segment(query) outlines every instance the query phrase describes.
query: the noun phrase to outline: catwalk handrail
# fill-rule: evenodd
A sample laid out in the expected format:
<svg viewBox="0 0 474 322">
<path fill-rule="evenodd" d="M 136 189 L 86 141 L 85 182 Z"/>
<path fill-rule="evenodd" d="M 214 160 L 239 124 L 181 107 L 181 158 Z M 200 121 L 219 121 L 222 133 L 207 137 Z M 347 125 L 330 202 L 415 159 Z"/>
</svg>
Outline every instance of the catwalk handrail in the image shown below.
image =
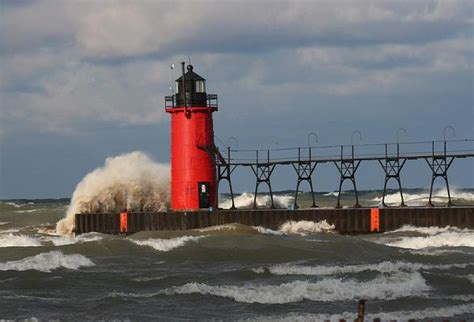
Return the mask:
<svg viewBox="0 0 474 322">
<path fill-rule="evenodd" d="M 391 151 L 368 153 L 357 153 L 354 145 L 354 152 L 351 145 L 332 146 L 332 148 L 339 148 L 341 152 L 337 153 L 325 154 L 317 153 L 318 147 L 305 147 L 286 149 L 278 149 L 236 150 L 228 149 L 230 156 L 228 163 L 235 165 L 244 165 L 260 164 L 264 163 L 269 164 L 289 164 L 297 162 L 317 162 L 319 163 L 332 162 L 343 160 L 370 161 L 385 160 L 395 158 L 412 160 L 435 157 L 446 157 L 465 158 L 474 157 L 474 148 L 466 149 L 455 149 L 433 148 L 429 150 L 425 148 L 420 151 L 400 151 L 401 142 L 397 147 L 397 151 Z M 275 152 L 288 151 L 299 151 L 299 155 L 295 155 L 275 156 Z M 242 151 L 250 152 L 254 155 L 248 155 L 242 156 Z M 351 148 L 347 153 L 344 148 Z M 385 144 L 381 145 L 376 145 L 385 147 Z M 472 139 L 468 142 L 474 142 Z"/>
<path fill-rule="evenodd" d="M 312 179 L 316 166 L 323 163 L 334 163 L 340 175 L 339 190 L 336 207 L 340 207 L 340 194 L 344 181 L 350 180 L 354 187 L 356 202 L 354 207 L 360 207 L 356 184 L 356 173 L 362 161 L 377 161 L 383 169 L 385 174 L 382 203 L 385 207 L 385 198 L 387 191 L 387 183 L 392 179 L 398 182 L 401 199 L 401 206 L 405 206 L 404 202 L 400 175 L 407 160 L 415 160 L 422 159 L 427 163 L 432 172 L 430 190 L 429 205 L 433 206 L 432 200 L 433 184 L 437 178 L 441 178 L 445 181 L 448 193 L 448 206 L 452 205 L 448 180 L 448 171 L 455 159 L 474 157 L 473 139 L 465 139 L 463 140 L 441 140 L 395 143 L 372 143 L 349 145 L 316 146 L 264 149 L 232 149 L 227 145 L 226 152 L 226 157 L 216 158 L 216 164 L 218 168 L 218 182 L 225 179 L 229 184 L 232 201 L 232 208 L 234 208 L 234 199 L 232 189 L 231 174 L 238 166 L 250 167 L 255 176 L 256 180 L 254 199 L 254 209 L 256 205 L 256 198 L 260 184 L 265 184 L 269 188 L 272 208 L 274 207 L 271 180 L 272 174 L 278 165 L 292 166 L 297 175 L 297 182 L 295 193 L 294 207 L 298 208 L 297 200 L 300 183 L 304 181 L 309 183 L 312 196 L 313 207 L 316 207 Z M 376 151 L 363 151 L 368 148 L 372 149 L 376 148 Z M 451 146 L 448 150 L 448 142 Z M 280 154 L 285 151 L 285 155 Z"/>
<path fill-rule="evenodd" d="M 417 141 L 409 142 L 398 142 L 376 143 L 352 144 L 328 145 L 323 146 L 321 145 L 301 146 L 297 147 L 271 148 L 240 149 L 230 149 L 230 152 L 240 153 L 241 152 L 253 152 L 260 151 L 264 152 L 269 151 L 294 151 L 299 149 L 324 149 L 346 147 L 355 147 L 353 148 L 362 147 L 374 147 L 378 146 L 383 147 L 386 145 L 391 146 L 399 145 L 399 146 L 424 144 L 449 143 L 474 142 L 474 139 L 469 139 L 446 140 Z M 219 142 L 223 143 L 222 141 Z"/>
</svg>

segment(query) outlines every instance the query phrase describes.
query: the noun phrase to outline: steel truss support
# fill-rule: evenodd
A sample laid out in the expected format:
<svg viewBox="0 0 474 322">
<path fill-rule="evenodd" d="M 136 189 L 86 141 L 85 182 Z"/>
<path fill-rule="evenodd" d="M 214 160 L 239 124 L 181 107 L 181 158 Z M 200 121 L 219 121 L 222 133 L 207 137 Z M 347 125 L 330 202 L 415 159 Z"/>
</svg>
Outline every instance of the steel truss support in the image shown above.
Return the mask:
<svg viewBox="0 0 474 322">
<path fill-rule="evenodd" d="M 259 152 L 257 149 L 256 154 L 256 164 L 252 165 L 251 164 L 251 168 L 254 173 L 256 177 L 256 182 L 253 209 L 257 208 L 257 198 L 258 188 L 261 183 L 267 184 L 270 193 L 271 203 L 271 209 L 275 208 L 274 203 L 273 194 L 271 184 L 271 176 L 277 164 L 270 164 L 269 150 L 267 150 L 267 162 L 263 163 L 259 163 Z"/>
<path fill-rule="evenodd" d="M 298 161 L 292 164 L 293 167 L 297 174 L 298 175 L 294 201 L 294 209 L 298 209 L 299 207 L 298 203 L 297 203 L 299 187 L 302 181 L 306 181 L 309 185 L 311 190 L 312 202 L 312 207 L 317 207 L 316 202 L 315 204 L 315 199 L 312 181 L 312 175 L 318 163 L 312 160 L 311 155 L 311 149 L 309 146 L 309 160 L 301 161 L 301 150 L 298 146 Z"/>
<path fill-rule="evenodd" d="M 432 145 L 432 154 L 431 158 L 425 158 L 425 160 L 429 166 L 432 171 L 432 176 L 430 188 L 429 202 L 429 206 L 435 206 L 432 202 L 433 187 L 435 182 L 436 178 L 440 177 L 444 179 L 446 185 L 448 196 L 448 206 L 452 206 L 453 204 L 451 200 L 448 178 L 448 173 L 447 175 L 448 170 L 456 157 L 447 157 L 446 152 L 446 141 L 444 141 L 444 153 L 441 155 L 435 155 L 435 143 L 433 140 Z"/>
<path fill-rule="evenodd" d="M 402 187 L 401 183 L 400 174 L 404 165 L 405 165 L 407 159 L 403 158 L 400 158 L 399 151 L 399 145 L 397 142 L 397 153 L 395 157 L 388 157 L 388 146 L 389 145 L 385 144 L 385 158 L 384 162 L 377 160 L 382 167 L 385 173 L 384 187 L 383 191 L 382 202 L 383 207 L 389 207 L 385 203 L 386 192 L 387 188 L 387 184 L 391 179 L 395 179 L 398 183 L 399 191 L 401 198 L 401 202 L 400 206 L 404 207 L 405 206 Z"/>
<path fill-rule="evenodd" d="M 344 159 L 344 146 L 341 146 L 341 159 L 338 161 L 333 161 L 338 170 L 340 174 L 340 180 L 338 194 L 337 203 L 336 208 L 341 208 L 340 201 L 342 186 L 344 181 L 349 180 L 353 183 L 353 187 L 354 189 L 356 202 L 354 206 L 355 208 L 361 207 L 359 203 L 357 187 L 356 186 L 355 174 L 359 166 L 361 161 L 354 159 L 354 145 L 352 145 L 352 155 L 351 159 Z"/>
<path fill-rule="evenodd" d="M 226 180 L 228 183 L 230 191 L 232 204 L 230 209 L 235 209 L 236 207 L 235 206 L 234 197 L 231 179 L 231 175 L 237 166 L 235 165 L 232 166 L 230 160 L 231 160 L 230 155 L 230 147 L 228 147 L 227 150 L 227 161 L 223 158 L 218 158 L 217 161 L 217 172 L 218 178 L 217 183 L 218 189 L 221 180 Z"/>
</svg>

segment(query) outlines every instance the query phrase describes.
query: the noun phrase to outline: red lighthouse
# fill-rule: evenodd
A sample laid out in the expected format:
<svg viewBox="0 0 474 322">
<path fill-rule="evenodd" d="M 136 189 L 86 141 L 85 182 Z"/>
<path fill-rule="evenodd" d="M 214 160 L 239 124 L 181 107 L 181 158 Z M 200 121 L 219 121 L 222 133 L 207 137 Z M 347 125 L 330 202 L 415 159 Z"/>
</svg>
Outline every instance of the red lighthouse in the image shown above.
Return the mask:
<svg viewBox="0 0 474 322">
<path fill-rule="evenodd" d="M 177 94 L 165 98 L 165 111 L 171 114 L 171 209 L 176 210 L 192 210 L 217 206 L 217 184 L 216 179 L 215 152 L 212 113 L 218 110 L 217 101 L 217 95 L 206 93 L 205 79 L 194 72 L 192 65 L 188 65 L 185 74 L 185 63 L 182 61 L 182 76 L 176 80 Z"/>
</svg>

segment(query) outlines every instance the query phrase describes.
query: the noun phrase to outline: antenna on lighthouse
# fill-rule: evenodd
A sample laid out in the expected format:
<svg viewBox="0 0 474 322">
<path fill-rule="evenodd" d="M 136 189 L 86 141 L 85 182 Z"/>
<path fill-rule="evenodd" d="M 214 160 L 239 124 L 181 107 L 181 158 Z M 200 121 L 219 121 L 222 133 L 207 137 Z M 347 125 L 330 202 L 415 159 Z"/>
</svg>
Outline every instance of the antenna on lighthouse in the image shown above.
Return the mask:
<svg viewBox="0 0 474 322">
<path fill-rule="evenodd" d="M 175 93 L 175 87 L 173 86 L 174 78 L 174 68 L 175 66 L 173 62 L 170 66 L 172 77 L 171 82 L 171 86 L 169 87 L 170 91 L 172 91 L 174 95 Z"/>
<path fill-rule="evenodd" d="M 186 95 L 185 78 L 185 61 L 181 62 L 182 68 L 182 75 L 183 93 L 183 103 L 185 110 L 187 106 L 186 103 Z"/>
</svg>

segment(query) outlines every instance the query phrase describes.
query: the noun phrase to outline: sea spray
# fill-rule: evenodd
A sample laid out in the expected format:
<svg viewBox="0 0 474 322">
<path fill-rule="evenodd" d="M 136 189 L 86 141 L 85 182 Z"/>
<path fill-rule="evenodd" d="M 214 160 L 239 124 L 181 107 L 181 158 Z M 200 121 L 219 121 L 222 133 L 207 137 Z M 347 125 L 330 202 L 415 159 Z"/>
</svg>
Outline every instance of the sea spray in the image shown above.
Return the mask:
<svg viewBox="0 0 474 322">
<path fill-rule="evenodd" d="M 304 221 L 288 221 L 283 224 L 279 229 L 281 231 L 286 234 L 298 234 L 304 236 L 308 234 L 333 231 L 336 227 L 332 224 L 330 224 L 325 220 L 318 222 L 307 221 L 303 220 Z"/>
<path fill-rule="evenodd" d="M 85 176 L 77 186 L 74 192 L 65 218 L 58 222 L 56 228 L 57 232 L 62 235 L 71 234 L 74 229 L 74 217 L 76 213 L 94 213 L 119 211 L 124 208 L 136 211 L 165 211 L 169 205 L 170 195 L 170 173 L 168 165 L 159 164 L 153 161 L 145 154 L 141 152 L 132 152 L 127 154 L 107 158 L 104 166 L 96 169 Z"/>
<path fill-rule="evenodd" d="M 254 203 L 254 193 L 244 192 L 243 193 L 234 197 L 234 203 L 236 208 L 252 208 Z M 273 195 L 274 203 L 274 207 L 280 209 L 286 209 L 290 208 L 294 201 L 294 196 L 286 195 Z M 257 207 L 271 207 L 271 199 L 270 195 L 266 194 L 257 194 L 256 203 Z M 220 197 L 222 198 L 219 203 L 219 207 L 225 209 L 230 209 L 232 205 L 232 202 L 230 198 L 224 198 Z"/>
<path fill-rule="evenodd" d="M 423 206 L 427 204 L 429 200 L 429 191 L 424 191 L 417 193 L 403 193 L 405 203 L 410 206 Z M 450 194 L 452 199 L 459 202 L 469 202 L 474 200 L 474 193 L 457 189 L 452 189 Z M 446 188 L 443 189 L 435 190 L 432 196 L 432 201 L 434 202 L 445 203 L 448 198 L 448 193 Z M 387 194 L 385 197 L 385 203 L 392 205 L 401 204 L 401 198 L 400 193 L 396 192 L 397 193 Z M 382 200 L 382 196 L 370 199 L 372 202 L 376 202 L 381 204 Z"/>
</svg>

